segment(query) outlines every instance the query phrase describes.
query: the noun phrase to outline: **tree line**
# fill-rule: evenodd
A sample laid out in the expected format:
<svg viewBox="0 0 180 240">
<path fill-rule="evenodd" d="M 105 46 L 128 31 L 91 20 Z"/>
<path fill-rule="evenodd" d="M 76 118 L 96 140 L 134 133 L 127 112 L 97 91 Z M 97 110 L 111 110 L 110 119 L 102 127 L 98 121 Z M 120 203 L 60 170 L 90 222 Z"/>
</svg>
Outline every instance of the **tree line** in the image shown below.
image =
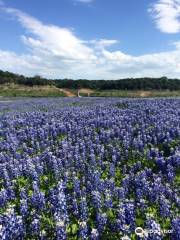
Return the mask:
<svg viewBox="0 0 180 240">
<path fill-rule="evenodd" d="M 77 80 L 69 79 L 56 79 L 54 80 L 43 78 L 37 75 L 33 77 L 26 77 L 22 75 L 15 74 L 7 71 L 0 71 L 0 84 L 8 84 L 12 83 L 17 84 L 30 86 L 43 85 L 41 86 L 49 85 L 53 85 L 59 88 L 67 88 L 71 89 L 86 88 L 102 90 L 180 90 L 180 79 L 170 79 L 166 77 L 154 78 L 144 77 L 146 78 L 130 78 L 115 80 L 93 80 L 81 79 Z"/>
</svg>

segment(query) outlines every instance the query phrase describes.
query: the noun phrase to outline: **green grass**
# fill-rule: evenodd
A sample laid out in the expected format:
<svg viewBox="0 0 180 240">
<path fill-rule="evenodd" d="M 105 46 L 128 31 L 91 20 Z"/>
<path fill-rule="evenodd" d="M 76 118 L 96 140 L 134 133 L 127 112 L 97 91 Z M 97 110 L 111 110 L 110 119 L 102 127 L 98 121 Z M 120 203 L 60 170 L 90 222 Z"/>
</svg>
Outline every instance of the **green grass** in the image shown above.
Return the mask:
<svg viewBox="0 0 180 240">
<path fill-rule="evenodd" d="M 100 91 L 96 91 L 93 93 L 91 93 L 91 96 L 94 97 L 115 97 L 128 98 L 145 97 L 180 97 L 180 91 L 168 91 L 170 90 L 164 91 L 159 91 L 155 90 L 147 91 L 138 91 L 120 90 L 102 90 Z"/>
<path fill-rule="evenodd" d="M 34 86 L 34 87 L 19 85 L 14 84 L 10 84 L 8 85 L 0 85 L 0 96 L 7 97 L 66 97 L 68 91 L 75 96 L 77 96 L 77 90 L 75 89 L 70 89 L 65 91 L 62 89 L 57 88 L 54 86 Z M 94 90 L 94 92 L 90 93 L 91 98 L 92 97 L 116 97 L 127 98 L 148 97 L 180 97 L 180 91 L 171 91 L 167 90 L 161 91 L 154 90 L 144 91 L 140 91 L 118 90 Z M 83 97 L 87 97 L 88 93 L 81 91 L 80 92 L 80 96 Z"/>
<path fill-rule="evenodd" d="M 0 85 L 0 96 L 7 97 L 65 97 L 66 95 L 64 92 L 59 89 L 55 87 L 49 86 L 36 86 L 32 87 L 20 85 L 10 84 L 8 85 Z"/>
<path fill-rule="evenodd" d="M 91 94 L 91 96 L 96 97 L 127 97 L 129 96 L 129 92 L 128 91 L 118 90 L 109 90 L 111 91 L 107 90 L 104 90 L 100 91 L 95 91 L 95 92 Z"/>
<path fill-rule="evenodd" d="M 44 91 L 40 92 L 31 90 L 29 91 L 25 91 L 9 89 L 10 90 L 1 91 L 0 89 L 0 96 L 7 97 L 65 97 L 66 95 L 62 92 L 42 92 Z"/>
</svg>

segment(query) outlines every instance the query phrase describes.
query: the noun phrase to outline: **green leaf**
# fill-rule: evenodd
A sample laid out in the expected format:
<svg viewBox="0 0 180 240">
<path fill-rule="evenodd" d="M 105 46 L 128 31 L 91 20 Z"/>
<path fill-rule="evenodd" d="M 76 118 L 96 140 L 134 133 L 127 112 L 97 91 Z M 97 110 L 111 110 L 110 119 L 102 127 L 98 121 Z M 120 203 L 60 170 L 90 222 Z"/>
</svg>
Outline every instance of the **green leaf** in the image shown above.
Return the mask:
<svg viewBox="0 0 180 240">
<path fill-rule="evenodd" d="M 109 209 L 107 213 L 107 215 L 112 221 L 115 217 L 114 213 L 112 209 Z"/>
<path fill-rule="evenodd" d="M 72 224 L 72 233 L 73 235 L 77 233 L 78 229 L 78 225 L 76 224 Z"/>
<path fill-rule="evenodd" d="M 144 220 L 141 218 L 136 218 L 136 225 L 141 227 L 142 226 L 144 225 Z"/>
</svg>

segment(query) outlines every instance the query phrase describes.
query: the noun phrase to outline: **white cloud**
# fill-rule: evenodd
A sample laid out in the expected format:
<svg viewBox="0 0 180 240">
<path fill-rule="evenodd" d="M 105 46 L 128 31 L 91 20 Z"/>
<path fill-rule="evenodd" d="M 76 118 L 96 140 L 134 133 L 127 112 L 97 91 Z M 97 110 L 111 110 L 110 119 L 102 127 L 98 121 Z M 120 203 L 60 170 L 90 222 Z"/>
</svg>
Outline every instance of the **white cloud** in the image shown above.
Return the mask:
<svg viewBox="0 0 180 240">
<path fill-rule="evenodd" d="M 180 41 L 177 41 L 172 44 L 173 45 L 177 48 L 175 49 L 179 49 L 180 51 Z"/>
<path fill-rule="evenodd" d="M 62 28 L 52 25 L 44 25 L 38 20 L 18 10 L 10 8 L 3 8 L 7 13 L 11 14 L 16 17 L 21 24 L 32 34 L 37 38 L 23 36 L 24 43 L 28 45 L 32 50 L 36 52 L 40 52 L 46 54 L 47 52 L 65 59 L 76 59 L 81 60 L 94 59 L 93 50 L 88 47 L 78 38 L 77 38 L 73 32 L 66 28 Z"/>
<path fill-rule="evenodd" d="M 152 15 L 155 21 L 157 28 L 161 31 L 165 33 L 176 33 L 180 32 L 180 0 L 159 0 L 154 4 L 153 4 L 149 11 Z"/>
<path fill-rule="evenodd" d="M 98 48 L 103 49 L 108 47 L 112 47 L 111 46 L 116 44 L 119 42 L 116 40 L 102 39 L 98 39 L 100 40 L 93 40 L 89 41 L 89 43 L 94 45 L 95 48 Z"/>
<path fill-rule="evenodd" d="M 93 2 L 95 0 L 75 0 L 76 2 L 89 3 Z"/>
<path fill-rule="evenodd" d="M 43 23 L 37 19 L 22 12 L 16 9 L 8 8 L 3 8 L 4 11 L 12 16 L 25 28 L 26 32 L 21 38 L 23 44 L 29 49 L 29 53 L 20 55 L 13 52 L 5 51 L 0 50 L 0 69 L 5 70 L 12 71 L 20 74 L 31 75 L 39 74 L 49 78 L 62 78 L 66 77 L 71 78 L 108 79 L 114 79 L 126 77 L 137 77 L 148 76 L 155 77 L 159 76 L 180 77 L 180 45 L 178 42 L 174 43 L 174 50 L 155 54 L 146 54 L 138 56 L 127 54 L 119 50 L 115 51 L 110 50 L 112 45 L 117 44 L 118 40 L 100 39 L 84 41 L 77 36 L 72 30 L 52 25 L 48 25 Z"/>
</svg>

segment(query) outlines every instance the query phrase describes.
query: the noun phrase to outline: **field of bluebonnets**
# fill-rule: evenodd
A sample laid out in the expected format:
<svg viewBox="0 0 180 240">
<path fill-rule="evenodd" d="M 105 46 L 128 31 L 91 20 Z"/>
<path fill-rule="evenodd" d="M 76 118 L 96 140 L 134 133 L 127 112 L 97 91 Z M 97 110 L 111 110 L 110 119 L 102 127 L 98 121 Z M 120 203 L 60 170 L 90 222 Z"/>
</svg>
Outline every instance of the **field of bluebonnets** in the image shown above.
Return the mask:
<svg viewBox="0 0 180 240">
<path fill-rule="evenodd" d="M 120 99 L 86 98 L 57 98 L 55 99 L 33 99 L 13 100 L 13 102 L 0 102 L 0 239 L 4 240 L 39 239 L 79 240 L 88 239 L 92 240 L 99 239 L 106 240 L 129 239 L 146 239 L 150 240 L 169 239 L 176 240 L 180 239 L 180 220 L 178 216 L 179 201 L 178 196 L 180 177 L 178 170 L 180 163 L 180 99 Z M 146 230 L 138 237 L 135 233 L 135 227 L 141 227 Z"/>
</svg>

